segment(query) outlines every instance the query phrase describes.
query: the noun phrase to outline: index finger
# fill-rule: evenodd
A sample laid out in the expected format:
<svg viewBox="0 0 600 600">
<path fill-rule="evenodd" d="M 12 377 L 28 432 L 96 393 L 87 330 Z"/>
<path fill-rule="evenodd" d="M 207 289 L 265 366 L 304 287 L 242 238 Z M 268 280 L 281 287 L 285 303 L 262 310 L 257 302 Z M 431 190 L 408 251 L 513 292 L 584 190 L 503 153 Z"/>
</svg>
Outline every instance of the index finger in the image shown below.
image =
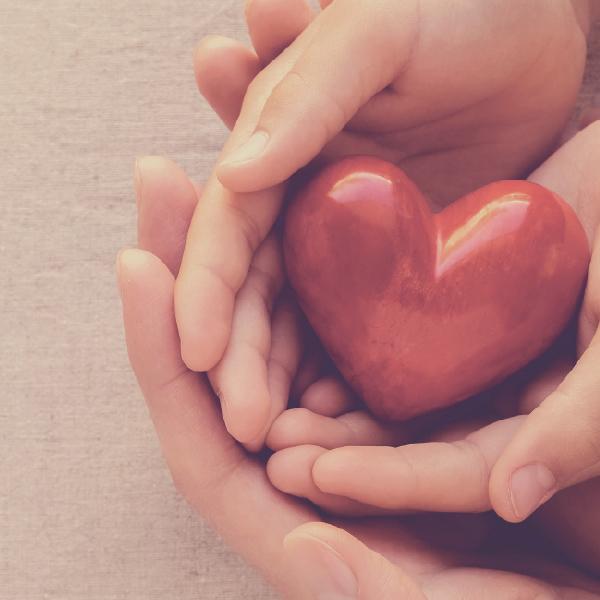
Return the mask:
<svg viewBox="0 0 600 600">
<path fill-rule="evenodd" d="M 202 203 L 197 206 L 188 234 L 180 273 L 175 286 L 175 311 L 181 339 L 181 352 L 186 365 L 193 370 L 203 372 L 212 369 L 222 357 L 230 336 L 235 298 L 246 278 L 253 255 L 270 231 L 282 204 L 283 186 L 252 194 L 236 194 L 225 189 L 213 175 L 205 191 Z"/>
<path fill-rule="evenodd" d="M 388 510 L 422 510 L 436 512 L 482 512 L 490 509 L 488 489 L 491 468 L 525 417 L 520 416 L 490 424 L 463 439 L 447 442 L 438 441 L 394 447 L 378 447 L 374 446 L 337 448 L 319 456 L 312 469 L 314 481 L 321 492 L 345 497 L 361 503 Z"/>
<path fill-rule="evenodd" d="M 246 278 L 255 251 L 269 233 L 282 205 L 284 186 L 280 185 L 253 193 L 235 193 L 225 188 L 213 173 L 206 187 L 201 205 L 196 208 L 188 234 L 181 268 L 175 287 L 175 312 L 181 340 L 181 352 L 186 365 L 193 370 L 204 372 L 214 368 L 224 354 L 231 331 L 235 298 Z M 249 136 L 272 89 L 288 70 L 306 42 L 302 41 L 294 44 L 292 50 L 262 71 L 250 85 L 244 104 L 243 117 L 239 119 L 223 150 L 222 157 Z"/>
<path fill-rule="evenodd" d="M 187 370 L 179 355 L 179 341 L 172 310 L 173 279 L 167 267 L 152 254 L 137 249 L 123 252 L 118 263 L 118 276 L 122 299 L 127 345 L 131 362 L 146 400 L 166 459 L 178 488 L 188 500 L 219 532 L 232 547 L 280 588 L 290 590 L 280 555 L 283 539 L 290 530 L 305 522 L 319 517 L 304 505 L 293 501 L 273 488 L 267 479 L 264 466 L 248 457 L 225 429 L 218 406 L 205 378 Z"/>
</svg>

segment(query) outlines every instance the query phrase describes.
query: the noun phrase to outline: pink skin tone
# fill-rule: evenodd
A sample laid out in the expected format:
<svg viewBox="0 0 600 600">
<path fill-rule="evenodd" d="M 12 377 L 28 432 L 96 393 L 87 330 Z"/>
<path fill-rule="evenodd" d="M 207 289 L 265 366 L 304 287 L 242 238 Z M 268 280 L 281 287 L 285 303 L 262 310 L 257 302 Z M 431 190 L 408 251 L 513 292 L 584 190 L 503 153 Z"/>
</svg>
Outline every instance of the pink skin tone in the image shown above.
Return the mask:
<svg viewBox="0 0 600 600">
<path fill-rule="evenodd" d="M 182 243 L 191 214 L 199 199 L 196 187 L 177 166 L 162 158 L 148 158 L 138 161 L 139 250 L 127 250 L 120 254 L 117 265 L 129 356 L 143 392 L 165 456 L 178 489 L 204 519 L 208 520 L 231 546 L 266 577 L 286 598 L 299 599 L 341 597 L 381 600 L 403 598 L 410 600 L 476 600 L 485 589 L 489 599 L 559 597 L 577 600 L 590 600 L 600 593 L 600 586 L 589 577 L 557 561 L 529 530 L 511 529 L 490 515 L 429 516 L 425 519 L 382 518 L 386 511 L 322 493 L 312 483 L 305 458 L 286 463 L 293 469 L 294 485 L 314 488 L 309 497 L 329 510 L 347 515 L 376 514 L 378 519 L 331 517 L 323 522 L 310 506 L 275 489 L 266 475 L 283 482 L 284 468 L 279 475 L 273 458 L 267 467 L 243 450 L 227 432 L 206 377 L 188 370 L 181 360 L 178 335 L 172 309 L 174 278 L 180 263 Z M 174 227 L 162 226 L 171 219 Z"/>
<path fill-rule="evenodd" d="M 140 246 L 150 252 L 128 251 L 119 259 L 119 275 L 130 356 L 178 487 L 200 513 L 214 524 L 228 542 L 288 597 L 317 598 L 317 591 L 350 591 L 354 581 L 359 584 L 362 598 L 480 598 L 482 589 L 488 590 L 491 598 L 532 598 L 553 593 L 566 598 L 588 599 L 600 593 L 594 582 L 548 561 L 530 533 L 509 543 L 508 555 L 485 539 L 490 526 L 488 518 L 451 518 L 437 530 L 456 530 L 456 535 L 424 544 L 414 537 L 427 534 L 419 523 L 400 525 L 398 520 L 334 521 L 357 537 L 319 523 L 305 524 L 318 518 L 311 509 L 273 490 L 260 463 L 247 457 L 226 431 L 206 382 L 186 369 L 179 356 L 179 340 L 172 312 L 173 274 L 178 272 L 187 228 L 198 201 L 197 188 L 172 164 L 159 159 L 140 161 Z M 311 441 L 326 448 L 355 444 L 396 444 L 415 436 L 416 425 L 383 426 L 356 409 L 356 400 L 332 377 L 314 381 L 320 369 L 306 360 L 296 381 L 282 382 L 297 393 L 305 390 L 299 410 L 282 413 L 269 435 L 271 445 L 290 449 L 276 454 L 267 467 L 272 481 L 283 490 L 306 497 L 334 512 L 350 514 L 381 513 L 382 509 L 322 491 L 325 480 L 339 486 L 344 478 L 318 477 L 317 464 L 326 449 L 293 446 Z M 423 460 L 416 463 L 421 489 L 412 499 L 401 499 L 383 510 L 408 510 L 428 504 L 428 510 L 488 510 L 488 473 L 480 469 L 478 478 L 459 480 L 474 464 L 492 466 L 524 418 L 516 417 L 476 432 L 481 423 L 470 421 L 434 436 L 445 450 L 440 456 L 431 445 L 422 444 Z M 259 71 L 257 58 L 236 43 L 212 39 L 197 54 L 200 88 L 227 123 L 234 122 L 250 79 Z M 591 127 L 534 174 L 535 180 L 570 198 L 592 240 L 594 217 L 588 190 L 599 190 L 593 158 L 600 155 L 597 127 Z M 547 519 L 547 530 L 588 566 L 594 539 L 590 508 L 597 505 L 593 482 L 556 496 L 541 517 Z M 519 411 L 529 412 L 560 382 L 570 364 L 554 363 L 518 395 Z M 516 562 L 528 575 L 511 572 L 510 555 L 528 539 L 534 547 Z M 448 455 L 448 478 L 429 477 L 435 458 Z M 278 49 L 290 42 L 257 36 L 257 26 L 253 37 L 258 47 Z M 594 321 L 580 326 L 580 350 L 586 348 L 593 334 Z M 572 529 L 561 532 L 560 521 L 575 502 L 577 507 Z M 480 559 L 487 552 L 493 552 L 485 562 L 499 571 L 459 566 Z M 268 17 L 260 20 L 266 31 L 291 31 L 294 27 L 268 27 Z M 493 540 L 501 542 L 505 535 L 492 519 Z M 170 230 L 161 226 L 167 217 L 179 214 Z M 594 297 L 588 288 L 589 305 L 594 307 Z M 298 429 L 296 416 L 305 420 Z M 441 509 L 442 501 L 455 504 Z M 304 585 L 292 582 L 295 574 Z"/>
<path fill-rule="evenodd" d="M 284 9 L 275 9 L 269 0 L 255 0 L 248 5 L 249 31 L 262 56 L 247 51 L 232 72 L 256 73 L 243 104 L 234 129 L 192 221 L 177 282 L 175 306 L 184 360 L 195 370 L 206 370 L 219 396 L 228 432 L 252 451 L 261 448 L 268 434 L 281 444 L 281 426 L 271 427 L 285 408 L 290 390 L 297 393 L 296 373 L 324 375 L 307 351 L 293 305 L 279 295 L 286 283 L 277 244 L 267 237 L 280 210 L 284 187 L 277 184 L 318 154 L 327 160 L 347 152 L 374 154 L 396 160 L 439 205 L 488 180 L 518 176 L 552 148 L 562 131 L 577 92 L 585 58 L 585 36 L 589 23 L 589 2 L 519 2 L 475 3 L 459 15 L 452 13 L 457 40 L 448 39 L 447 3 L 422 0 L 419 21 L 403 11 L 414 10 L 416 3 L 382 0 L 363 15 L 365 3 L 355 0 L 350 11 L 346 3 L 334 2 L 315 16 L 302 0 L 289 0 Z M 506 520 L 519 521 L 556 490 L 594 476 L 600 468 L 595 435 L 586 423 L 597 422 L 595 394 L 580 395 L 580 368 L 569 380 L 569 394 L 555 393 L 521 427 L 492 469 L 489 493 L 493 509 Z M 252 158 L 236 163 L 231 157 L 257 128 L 269 132 L 269 143 Z M 598 207 L 580 198 L 568 198 L 592 242 L 595 234 Z M 596 310 L 588 303 L 578 341 L 580 354 L 593 339 Z M 571 416 L 574 392 L 581 407 L 566 442 L 562 424 Z M 363 60 L 386 67 L 368 77 L 354 78 Z M 384 60 L 389 56 L 407 57 L 398 77 L 387 68 L 395 62 Z M 316 68 L 315 54 L 332 57 L 327 69 Z M 203 47 L 236 44 L 221 38 L 210 38 Z M 359 415 L 345 417 L 342 428 L 349 429 Z M 502 68 L 486 68 L 487 62 L 497 66 L 498 51 L 502 50 Z M 549 187 L 563 196 L 560 179 Z M 414 27 L 424 28 L 415 47 Z M 356 112 L 356 100 L 372 99 Z M 558 451 L 564 443 L 572 450 L 568 453 Z M 449 49 L 438 41 L 453 42 Z"/>
<path fill-rule="evenodd" d="M 195 318 L 208 320 L 204 323 L 196 322 L 194 330 L 204 332 L 203 342 L 216 348 L 221 335 L 229 336 L 224 357 L 209 374 L 220 397 L 227 429 L 250 449 L 258 449 L 268 434 L 269 446 L 280 448 L 303 442 L 324 446 L 333 445 L 331 436 L 348 444 L 399 443 L 407 439 L 405 426 L 399 429 L 374 422 L 357 408 L 351 397 L 345 407 L 338 399 L 348 392 L 338 383 L 333 405 L 329 406 L 327 394 L 318 399 L 311 393 L 310 408 L 322 406 L 321 414 L 301 408 L 290 414 L 281 412 L 286 403 L 285 389 L 298 390 L 294 380 L 299 368 L 309 365 L 308 371 L 323 375 L 309 355 L 308 361 L 299 359 L 307 354 L 302 339 L 292 334 L 294 327 L 280 328 L 278 288 L 282 283 L 281 262 L 275 259 L 272 243 L 261 245 L 249 277 L 244 279 L 251 253 L 237 253 L 236 248 L 252 248 L 260 239 L 262 229 L 278 211 L 274 190 L 239 196 L 225 189 L 213 178 L 207 188 L 206 200 L 196 212 L 188 237 L 185 255 L 196 265 L 192 285 L 200 284 L 205 299 L 198 298 L 193 302 Z M 595 476 L 600 464 L 595 439 L 598 433 L 587 424 L 598 422 L 594 389 L 596 378 L 590 374 L 595 362 L 591 351 L 556 393 L 552 393 L 513 436 L 491 470 L 489 484 L 490 502 L 495 511 L 507 520 L 520 521 L 557 490 Z M 526 151 L 523 140 L 540 139 L 541 131 L 535 128 L 536 122 L 544 130 L 551 124 L 558 137 L 564 120 L 545 110 L 556 103 L 566 107 L 575 95 L 578 83 L 568 79 L 578 69 L 556 70 L 552 73 L 568 74 L 566 81 L 553 79 L 551 90 L 538 81 L 528 98 L 532 101 L 531 111 L 544 119 L 528 118 L 526 108 L 513 105 L 500 95 L 492 103 L 498 110 L 507 110 L 505 118 L 519 123 L 519 135 L 510 144 L 511 156 Z M 269 17 L 285 18 L 266 0 L 250 2 L 248 7 L 249 31 L 258 48 L 281 48 L 287 45 L 275 32 L 303 31 L 313 17 L 302 2 L 291 2 L 286 8 L 285 26 L 277 27 Z M 556 173 L 567 168 L 570 150 L 553 158 L 553 166 L 546 166 L 532 174 L 531 179 L 542 183 L 565 198 L 573 206 L 592 244 L 595 235 L 599 206 L 592 194 L 572 192 Z M 277 80 L 303 52 L 307 34 L 299 36 L 296 42 L 255 79 L 246 98 L 243 112 L 225 152 L 229 150 L 252 120 L 248 115 L 255 109 L 256 120 L 263 106 L 252 101 L 264 86 Z M 597 324 L 596 293 L 588 287 L 578 328 L 577 353 L 596 349 L 592 342 Z M 556 25 L 566 36 L 564 25 L 577 39 L 586 29 L 588 6 L 584 1 L 574 4 L 573 21 L 551 21 L 554 13 L 538 12 L 536 22 L 548 31 Z M 237 273 L 245 283 L 236 297 L 232 330 L 226 313 L 234 298 L 227 295 L 236 287 L 230 279 L 224 289 L 221 266 L 227 266 L 228 274 Z M 544 57 L 556 67 L 556 61 L 569 60 L 570 66 L 577 65 L 582 47 L 575 43 L 572 56 L 561 45 L 560 56 L 553 54 L 553 45 L 546 47 Z M 476 144 L 468 161 L 462 145 L 458 155 L 464 168 L 455 171 L 480 174 L 481 148 Z M 425 180 L 450 182 L 448 173 L 439 168 L 426 172 L 427 154 L 423 154 Z M 245 177 L 271 161 L 267 154 L 244 166 Z M 443 138 L 447 121 L 434 119 L 429 125 L 437 135 L 431 140 Z M 176 287 L 176 296 L 180 299 L 195 297 L 189 290 L 180 278 Z M 491 109 L 476 113 L 480 119 L 497 118 L 498 113 Z M 271 52 L 254 63 L 257 70 L 275 57 Z M 196 260 L 206 252 L 219 263 L 208 265 Z M 277 86 L 268 104 L 269 110 L 282 88 Z M 259 42 L 272 34 L 278 39 L 271 44 Z M 330 157 L 336 155 L 333 142 L 324 155 Z M 221 39 L 213 39 L 206 44 L 232 44 Z M 236 206 L 236 198 L 241 202 L 231 215 L 226 207 Z M 456 195 L 460 188 L 449 184 L 448 190 Z M 566 431 L 570 438 L 565 440 L 565 421 L 573 424 Z M 181 334 L 183 322 L 178 308 L 178 323 Z M 472 120 L 461 124 L 472 132 Z M 335 15 L 335 2 L 325 13 Z M 467 110 L 460 118 L 476 118 Z M 302 368 L 302 381 L 311 383 Z M 524 121 L 534 129 L 523 130 Z M 350 143 L 345 131 L 341 141 Z M 575 414 L 572 409 L 574 402 L 580 408 Z M 293 311 L 284 303 L 288 315 Z M 252 62 L 246 53 L 245 64 Z M 561 451 L 565 444 L 571 452 Z M 249 223 L 262 226 L 248 228 Z M 301 64 L 310 68 L 310 61 Z M 594 169 L 587 167 L 591 177 Z M 374 111 L 385 116 L 388 112 Z M 463 139 L 454 135 L 451 140 Z"/>
<path fill-rule="evenodd" d="M 208 371 L 221 399 L 226 425 L 234 437 L 251 449 L 261 448 L 274 417 L 282 410 L 281 396 L 271 388 L 271 366 L 278 370 L 279 356 L 274 361 L 269 349 L 283 276 L 278 261 L 261 247 L 280 211 L 286 179 L 301 166 L 318 156 L 326 159 L 359 153 L 384 157 L 400 164 L 424 191 L 441 205 L 488 181 L 521 176 L 553 147 L 564 126 L 577 93 L 585 59 L 585 35 L 588 25 L 588 2 L 559 0 L 551 6 L 540 0 L 506 4 L 506 0 L 466 4 L 459 15 L 444 0 L 423 0 L 418 24 L 415 18 L 416 1 L 378 0 L 377 5 L 358 0 L 328 3 L 323 13 L 314 14 L 303 0 L 254 0 L 247 5 L 249 31 L 258 52 L 254 78 L 218 168 L 206 184 L 205 199 L 193 218 L 176 287 L 176 313 L 185 363 L 197 371 Z M 224 165 L 257 128 L 271 133 L 269 146 L 256 160 Z M 295 349 L 285 367 L 294 374 L 298 369 Z M 222 38 L 208 38 L 204 46 L 233 43 Z M 255 280 L 266 264 L 269 284 Z M 288 344 L 303 348 L 301 338 L 288 336 Z M 251 54 L 236 69 L 251 69 Z M 502 68 L 498 69 L 498 51 L 503 53 Z M 359 111 L 355 104 L 370 99 Z M 322 56 L 330 57 L 324 70 Z M 355 77 L 365 65 L 365 76 Z M 457 39 L 447 37 L 451 28 Z"/>
<path fill-rule="evenodd" d="M 563 339 L 556 349 L 517 379 L 495 390 L 488 414 L 458 426 L 437 425 L 428 442 L 391 448 L 407 440 L 423 441 L 418 434 L 419 428 L 406 424 L 399 428 L 395 441 L 392 434 L 383 435 L 366 416 L 359 420 L 356 410 L 335 418 L 289 410 L 275 422 L 270 434 L 271 445 L 281 450 L 270 459 L 269 470 L 272 481 L 279 488 L 311 499 L 332 509 L 328 499 L 335 498 L 335 511 L 341 504 L 339 496 L 380 509 L 403 511 L 414 509 L 440 511 L 479 512 L 491 509 L 490 486 L 493 472 L 507 446 L 531 419 L 527 413 L 544 418 L 544 411 L 555 411 L 565 435 L 586 429 L 592 417 L 577 415 L 582 403 L 577 400 L 578 393 L 593 397 L 597 389 L 597 346 L 594 336 L 599 295 L 600 255 L 596 241 L 589 272 L 589 280 L 578 325 L 572 328 L 579 350 Z M 559 546 L 569 551 L 576 560 L 594 571 L 600 570 L 600 553 L 596 542 L 600 525 L 596 508 L 600 492 L 599 479 L 592 479 L 556 495 L 535 520 Z M 600 203 L 600 180 L 595 166 L 600 157 L 600 123 L 588 127 L 571 140 L 533 174 L 534 179 L 570 198 L 584 201 L 579 207 L 580 214 Z M 326 452 L 334 446 L 326 440 L 335 420 L 340 421 L 340 431 L 333 440 L 339 449 Z M 573 399 L 569 415 L 561 413 L 553 396 L 560 402 L 566 397 Z M 575 449 L 559 446 L 564 459 L 572 457 Z M 574 483 L 587 481 L 593 473 L 582 472 Z M 576 353 L 587 349 L 573 370 Z M 533 507 L 525 505 L 522 515 L 526 517 Z M 506 417 L 496 423 L 494 414 Z"/>
</svg>

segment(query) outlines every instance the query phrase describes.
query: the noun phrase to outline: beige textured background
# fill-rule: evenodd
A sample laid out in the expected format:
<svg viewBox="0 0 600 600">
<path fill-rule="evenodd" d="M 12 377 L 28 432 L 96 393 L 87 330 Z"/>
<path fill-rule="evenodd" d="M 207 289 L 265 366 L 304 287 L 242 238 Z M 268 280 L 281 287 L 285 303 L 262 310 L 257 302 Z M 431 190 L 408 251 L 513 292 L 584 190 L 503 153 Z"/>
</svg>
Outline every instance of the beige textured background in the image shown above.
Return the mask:
<svg viewBox="0 0 600 600">
<path fill-rule="evenodd" d="M 172 157 L 198 178 L 205 178 L 225 133 L 196 93 L 191 68 L 191 48 L 207 32 L 243 36 L 241 0 L 106 0 L 97 3 L 90 0 L 0 0 L 0 342 L 0 600 L 130 600 L 265 599 L 275 597 L 177 497 L 172 487 L 126 357 L 112 265 L 117 248 L 134 243 L 135 215 L 131 179 L 134 156 L 161 153 Z M 584 99 L 589 99 L 599 68 L 598 60 L 591 68 Z"/>
</svg>

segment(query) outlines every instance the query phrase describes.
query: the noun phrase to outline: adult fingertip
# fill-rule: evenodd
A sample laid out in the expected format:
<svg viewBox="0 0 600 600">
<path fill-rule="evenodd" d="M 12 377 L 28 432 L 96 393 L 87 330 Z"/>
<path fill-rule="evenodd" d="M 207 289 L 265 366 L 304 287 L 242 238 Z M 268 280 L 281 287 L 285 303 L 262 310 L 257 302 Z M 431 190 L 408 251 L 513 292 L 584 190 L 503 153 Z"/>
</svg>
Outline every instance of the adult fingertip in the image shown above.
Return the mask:
<svg viewBox="0 0 600 600">
<path fill-rule="evenodd" d="M 268 64 L 285 50 L 309 25 L 314 15 L 311 7 L 306 0 L 287 0 L 283 2 L 279 0 L 248 0 L 245 12 L 248 31 L 254 47 L 263 64 Z"/>
<path fill-rule="evenodd" d="M 194 59 L 197 60 L 202 61 L 206 54 L 214 49 L 219 49 L 225 47 L 238 46 L 240 43 L 233 39 L 224 36 L 213 34 L 203 36 L 196 45 L 193 52 Z"/>
<path fill-rule="evenodd" d="M 136 272 L 144 269 L 149 263 L 152 257 L 148 252 L 134 248 L 123 248 L 118 252 L 116 260 L 116 272 L 120 282 L 122 282 Z"/>
<path fill-rule="evenodd" d="M 134 186 L 137 206 L 139 207 L 144 201 L 145 190 L 147 187 L 151 188 L 157 179 L 164 176 L 168 169 L 174 168 L 181 172 L 181 168 L 168 158 L 158 155 L 145 155 L 136 157 L 134 163 Z"/>
<path fill-rule="evenodd" d="M 164 264 L 155 256 L 149 252 L 135 248 L 122 249 L 117 255 L 116 266 L 117 284 L 123 305 L 130 304 L 130 298 L 137 298 L 139 303 L 139 298 L 148 298 L 153 296 L 157 277 L 162 284 L 162 279 L 165 275 Z"/>
<path fill-rule="evenodd" d="M 213 79 L 219 80 L 222 84 L 227 83 L 231 75 L 229 67 L 233 64 L 231 59 L 235 59 L 235 63 L 238 68 L 235 72 L 247 71 L 249 76 L 257 74 L 259 67 L 258 56 L 242 43 L 234 39 L 217 35 L 210 35 L 201 39 L 194 49 L 193 54 L 194 71 L 199 89 L 204 95 L 206 86 Z"/>
<path fill-rule="evenodd" d="M 144 177 L 153 172 L 162 172 L 167 167 L 173 166 L 180 169 L 172 160 L 160 155 L 144 155 L 142 156 L 138 156 L 135 160 L 134 166 L 136 175 Z"/>
</svg>

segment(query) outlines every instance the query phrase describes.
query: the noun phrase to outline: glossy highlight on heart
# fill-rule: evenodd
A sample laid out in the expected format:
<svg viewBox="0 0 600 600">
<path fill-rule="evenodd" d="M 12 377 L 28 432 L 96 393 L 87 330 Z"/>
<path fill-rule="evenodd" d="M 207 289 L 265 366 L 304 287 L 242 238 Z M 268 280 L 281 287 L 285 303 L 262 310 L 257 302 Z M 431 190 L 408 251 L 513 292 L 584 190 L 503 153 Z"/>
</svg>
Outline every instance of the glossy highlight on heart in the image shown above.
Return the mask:
<svg viewBox="0 0 600 600">
<path fill-rule="evenodd" d="M 372 157 L 350 157 L 327 167 L 310 180 L 292 200 L 286 214 L 284 248 L 288 276 L 306 316 L 344 377 L 376 415 L 396 421 L 456 403 L 497 383 L 541 354 L 566 326 L 580 298 L 589 262 L 589 245 L 585 234 L 573 210 L 553 192 L 529 181 L 501 181 L 487 185 L 455 202 L 435 215 L 416 186 L 397 166 Z"/>
</svg>

